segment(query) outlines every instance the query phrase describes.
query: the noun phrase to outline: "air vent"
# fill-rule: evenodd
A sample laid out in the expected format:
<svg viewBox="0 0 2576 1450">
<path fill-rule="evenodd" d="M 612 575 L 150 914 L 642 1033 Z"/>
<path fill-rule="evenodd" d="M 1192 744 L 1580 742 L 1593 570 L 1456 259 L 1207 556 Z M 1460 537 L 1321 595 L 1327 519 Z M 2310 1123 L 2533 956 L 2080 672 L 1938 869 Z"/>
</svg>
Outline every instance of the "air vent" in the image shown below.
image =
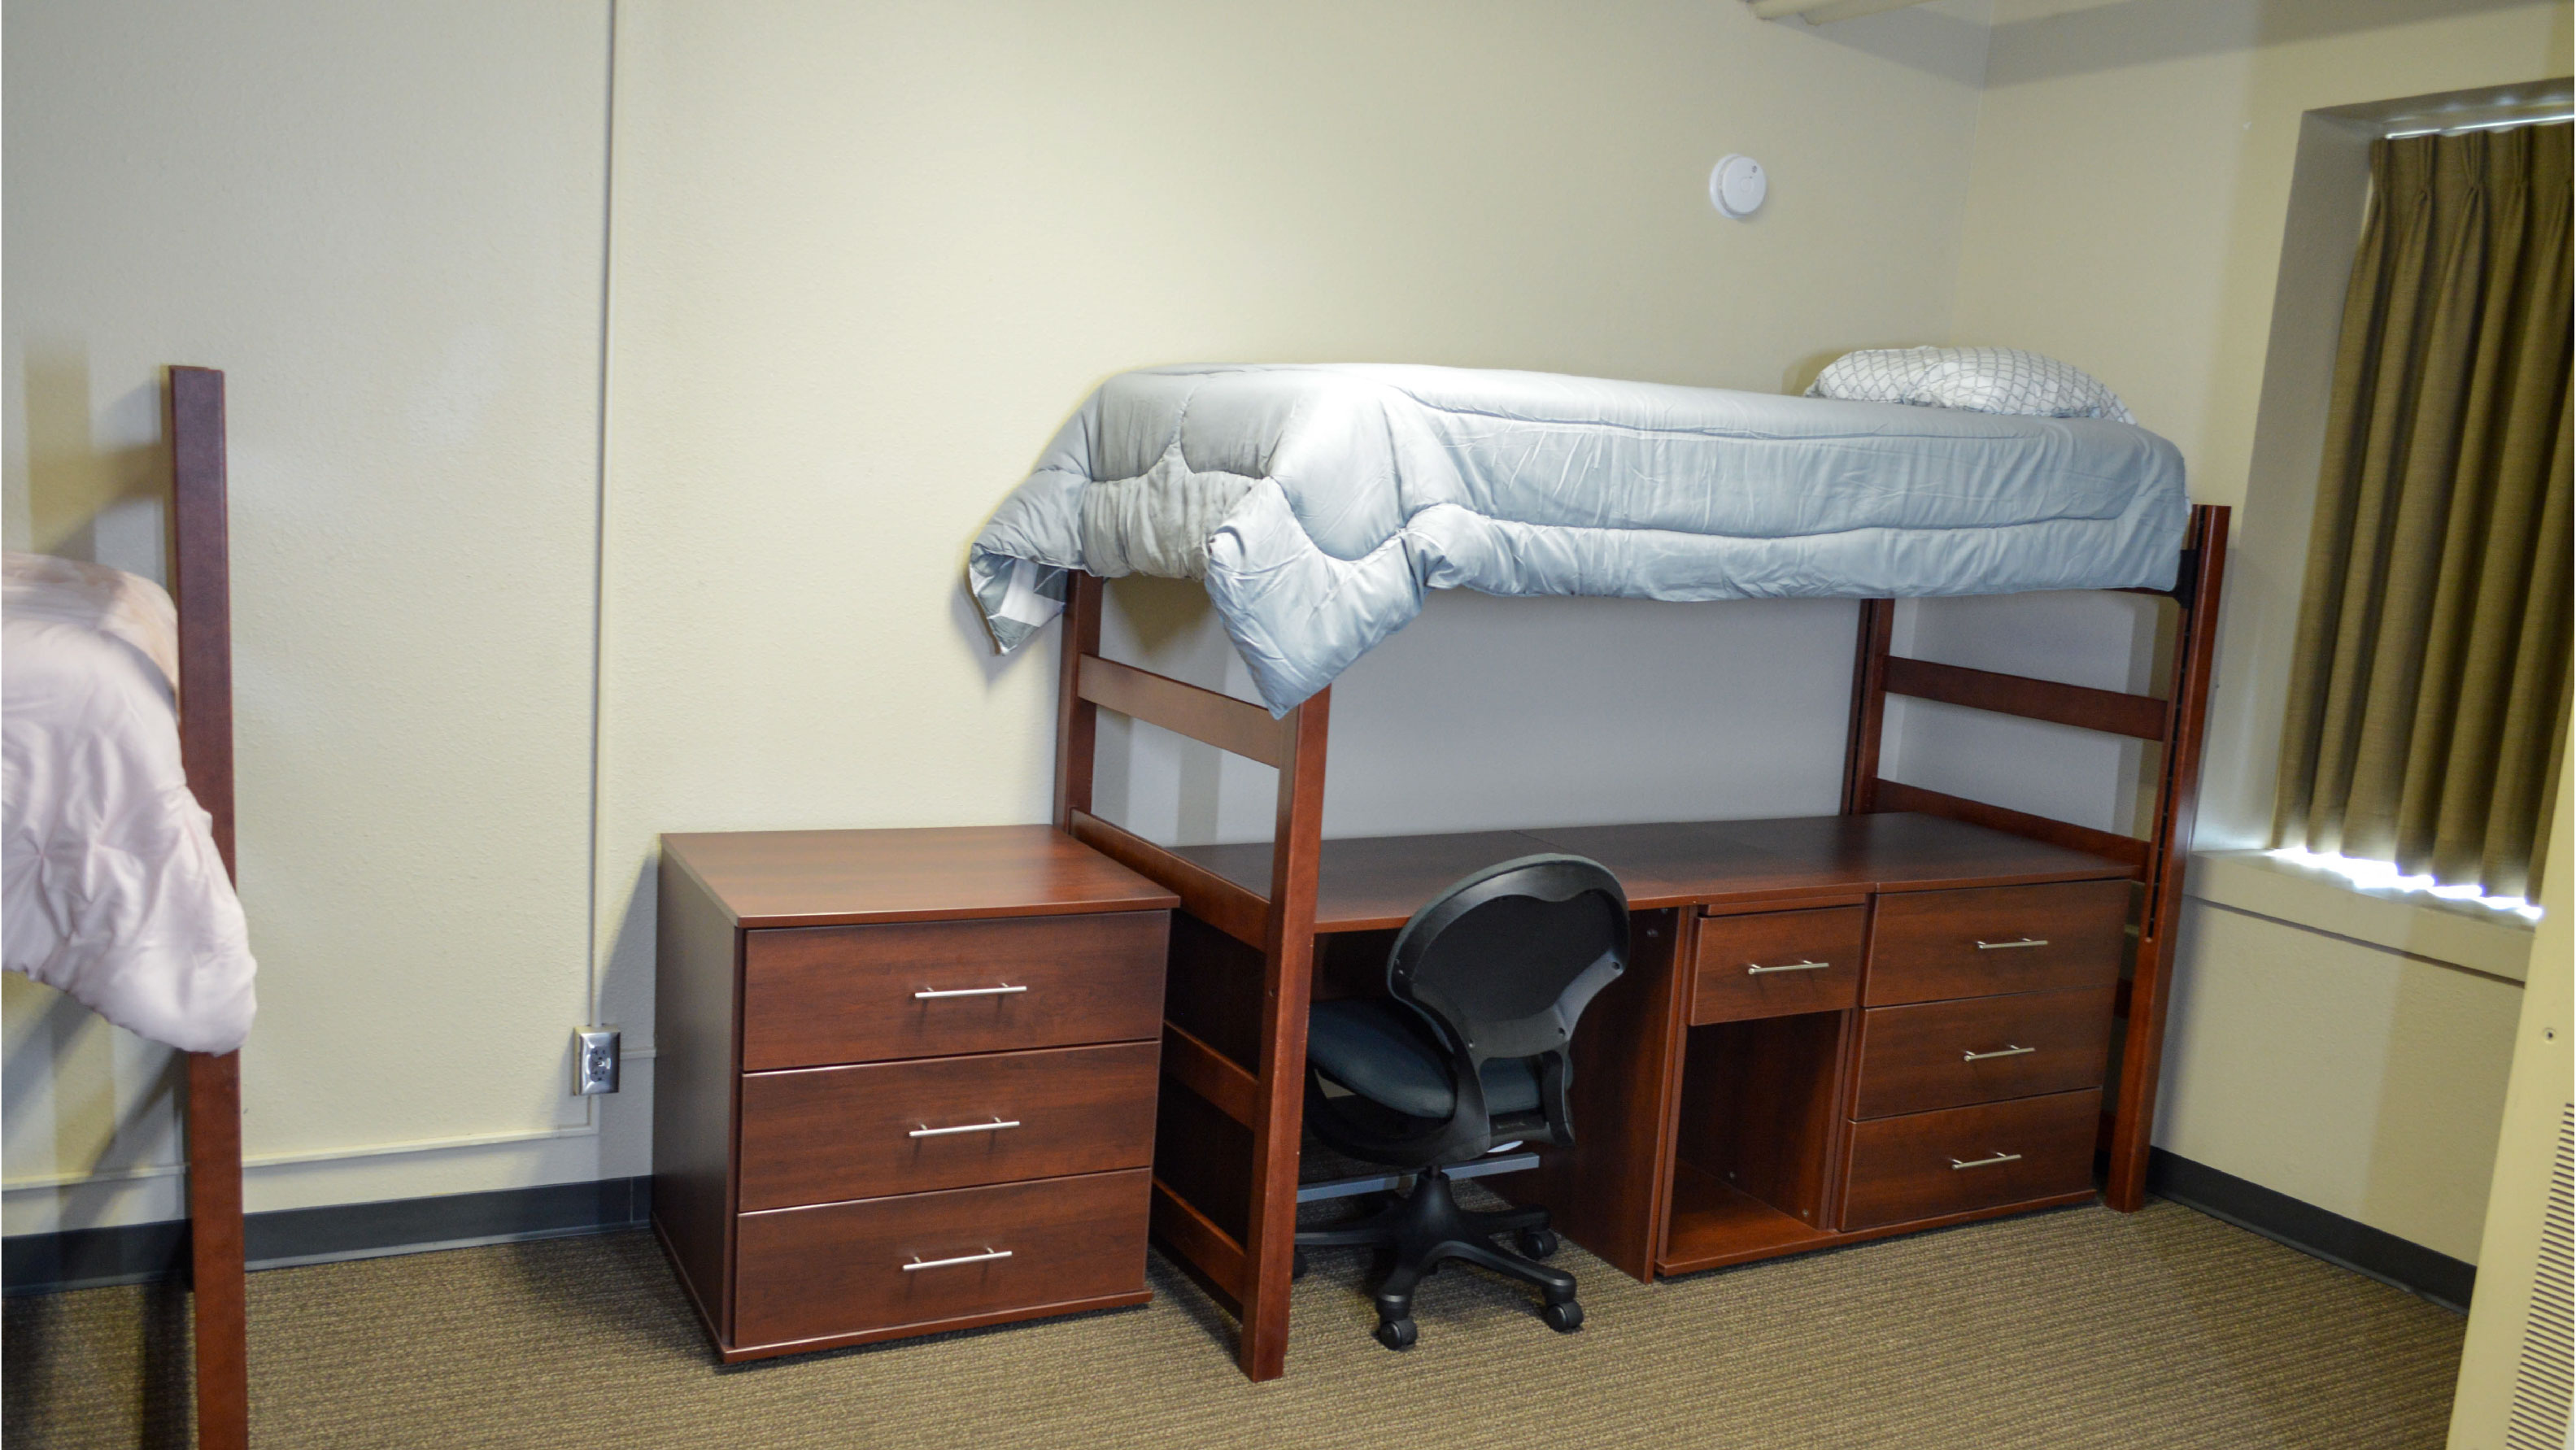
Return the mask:
<svg viewBox="0 0 2576 1450">
<path fill-rule="evenodd" d="M 2571 1398 L 2571 1364 L 2576 1364 L 2576 1315 L 2571 1315 L 2571 1290 L 2576 1290 L 2576 1243 L 2571 1243 L 2571 1217 L 2576 1215 L 2576 1103 L 2564 1109 L 2506 1440 L 2507 1450 L 2562 1450 L 2569 1442 Z"/>
</svg>

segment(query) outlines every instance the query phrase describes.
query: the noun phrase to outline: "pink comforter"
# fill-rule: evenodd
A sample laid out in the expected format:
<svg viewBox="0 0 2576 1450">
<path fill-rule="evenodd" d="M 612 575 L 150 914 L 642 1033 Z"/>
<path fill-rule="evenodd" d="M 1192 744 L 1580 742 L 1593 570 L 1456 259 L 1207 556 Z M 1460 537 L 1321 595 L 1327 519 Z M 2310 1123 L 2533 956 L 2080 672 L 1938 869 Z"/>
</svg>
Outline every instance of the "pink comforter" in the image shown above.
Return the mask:
<svg viewBox="0 0 2576 1450">
<path fill-rule="evenodd" d="M 0 730 L 0 828 L 5 826 L 5 872 L 0 874 L 0 926 L 7 969 L 62 990 L 123 1027 L 182 1049 L 222 1052 L 242 1044 L 256 1009 L 244 916 L 214 844 L 209 816 L 186 787 L 175 724 L 175 614 L 165 593 L 147 581 L 97 566 L 15 553 L 7 555 L 0 601 L 0 686 L 5 688 L 5 730 Z"/>
</svg>

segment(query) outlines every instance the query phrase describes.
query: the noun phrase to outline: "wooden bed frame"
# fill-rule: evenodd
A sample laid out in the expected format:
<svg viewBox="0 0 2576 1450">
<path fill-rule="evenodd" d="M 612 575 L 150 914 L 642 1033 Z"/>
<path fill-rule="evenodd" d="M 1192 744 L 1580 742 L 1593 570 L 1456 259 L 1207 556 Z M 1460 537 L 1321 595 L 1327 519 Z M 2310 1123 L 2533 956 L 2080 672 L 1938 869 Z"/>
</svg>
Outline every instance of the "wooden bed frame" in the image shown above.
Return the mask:
<svg viewBox="0 0 2576 1450">
<path fill-rule="evenodd" d="M 171 590 L 178 613 L 181 752 L 188 786 L 212 818 L 213 836 L 229 876 L 236 873 L 224 375 L 218 370 L 174 365 L 168 369 L 168 422 L 173 461 Z M 197 1444 L 204 1450 L 241 1450 L 247 1443 L 246 1283 L 241 1151 L 239 1053 L 186 1055 L 185 1125 L 194 1319 Z"/>
<path fill-rule="evenodd" d="M 1166 1023 L 1164 1078 L 1250 1132 L 1253 1180 L 1240 1241 L 1158 1177 L 1152 1190 L 1155 1238 L 1241 1315 L 1238 1364 L 1255 1381 L 1284 1372 L 1302 1119 L 1306 1016 L 1317 960 L 1316 909 L 1330 689 L 1275 720 L 1262 707 L 1101 657 L 1102 579 L 1078 572 L 1069 579 L 1059 690 L 1054 816 L 1057 827 L 1178 893 L 1187 913 L 1262 956 L 1257 1063 L 1247 1064 Z M 2192 830 L 2229 517 L 2223 505 L 2193 509 L 2173 589 L 2124 591 L 2170 599 L 2178 609 L 2165 695 L 2133 695 L 1899 657 L 1891 653 L 1894 600 L 1863 601 L 1840 807 L 1844 814 L 1902 811 L 1942 815 L 2130 864 L 2143 884 L 2133 971 L 2120 990 L 2119 1084 L 2103 1115 L 2099 1153 L 2108 1162 L 2103 1198 L 2122 1212 L 2141 1207 L 2169 994 L 2169 966 Z M 1889 781 L 1878 774 L 1885 700 L 1892 693 L 2157 742 L 2163 747 L 2149 833 L 2141 840 Z M 1275 831 L 1266 896 L 1092 814 L 1098 712 L 1104 708 L 1278 768 Z"/>
</svg>

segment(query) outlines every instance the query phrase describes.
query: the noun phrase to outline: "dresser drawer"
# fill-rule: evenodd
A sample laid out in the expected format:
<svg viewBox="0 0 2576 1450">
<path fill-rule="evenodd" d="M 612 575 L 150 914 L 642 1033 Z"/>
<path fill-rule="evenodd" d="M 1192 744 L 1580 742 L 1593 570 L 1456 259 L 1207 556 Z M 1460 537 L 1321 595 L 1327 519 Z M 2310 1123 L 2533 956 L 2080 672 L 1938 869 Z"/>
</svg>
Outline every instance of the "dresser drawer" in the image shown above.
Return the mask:
<svg viewBox="0 0 2576 1450">
<path fill-rule="evenodd" d="M 1147 1166 L 1151 1161 L 1158 1078 L 1159 1042 L 1106 1045 L 749 1074 L 742 1081 L 739 1172 L 741 1210 L 751 1211 Z"/>
<path fill-rule="evenodd" d="M 1169 913 L 1156 911 L 750 931 L 744 936 L 741 1066 L 750 1071 L 1159 1037 Z"/>
<path fill-rule="evenodd" d="M 2131 896 L 2127 880 L 2112 880 L 1946 891 L 1890 893 L 1878 897 L 1863 1001 L 1871 1006 L 2110 984 L 2118 978 Z"/>
<path fill-rule="evenodd" d="M 1704 917 L 1700 922 L 1690 1020 L 1692 1025 L 1845 1009 L 1858 1001 L 1864 929 L 1864 910 L 1847 908 Z"/>
<path fill-rule="evenodd" d="M 2088 1090 L 1862 1122 L 1853 1125 L 1841 1226 L 1847 1232 L 2090 1190 L 2101 1093 Z"/>
<path fill-rule="evenodd" d="M 1099 1298 L 1143 1290 L 1149 1170 L 1136 1170 L 743 1214 L 738 1221 L 734 1343 L 749 1347 L 908 1326 L 923 1326 L 961 1317 Z"/>
<path fill-rule="evenodd" d="M 2102 987 L 1870 1008 L 1862 1013 L 1859 1075 L 1853 1117 L 1867 1119 L 2102 1086 L 2106 1066 L 2114 989 Z"/>
</svg>

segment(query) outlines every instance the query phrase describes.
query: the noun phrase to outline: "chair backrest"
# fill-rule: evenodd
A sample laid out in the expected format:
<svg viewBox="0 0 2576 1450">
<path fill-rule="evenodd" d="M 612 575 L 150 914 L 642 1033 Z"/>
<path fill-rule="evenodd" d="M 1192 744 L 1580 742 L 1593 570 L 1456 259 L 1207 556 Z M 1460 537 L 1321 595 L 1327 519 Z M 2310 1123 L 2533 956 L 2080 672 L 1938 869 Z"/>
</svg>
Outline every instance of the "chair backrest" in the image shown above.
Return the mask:
<svg viewBox="0 0 2576 1450">
<path fill-rule="evenodd" d="M 1625 969 L 1629 954 L 1629 918 L 1624 892 L 1614 875 L 1598 863 L 1575 855 L 1542 854 L 1497 863 L 1459 881 L 1413 915 L 1398 935 L 1388 963 L 1389 994 L 1422 1012 L 1474 1061 L 1562 1053 L 1586 1004 Z"/>
</svg>

